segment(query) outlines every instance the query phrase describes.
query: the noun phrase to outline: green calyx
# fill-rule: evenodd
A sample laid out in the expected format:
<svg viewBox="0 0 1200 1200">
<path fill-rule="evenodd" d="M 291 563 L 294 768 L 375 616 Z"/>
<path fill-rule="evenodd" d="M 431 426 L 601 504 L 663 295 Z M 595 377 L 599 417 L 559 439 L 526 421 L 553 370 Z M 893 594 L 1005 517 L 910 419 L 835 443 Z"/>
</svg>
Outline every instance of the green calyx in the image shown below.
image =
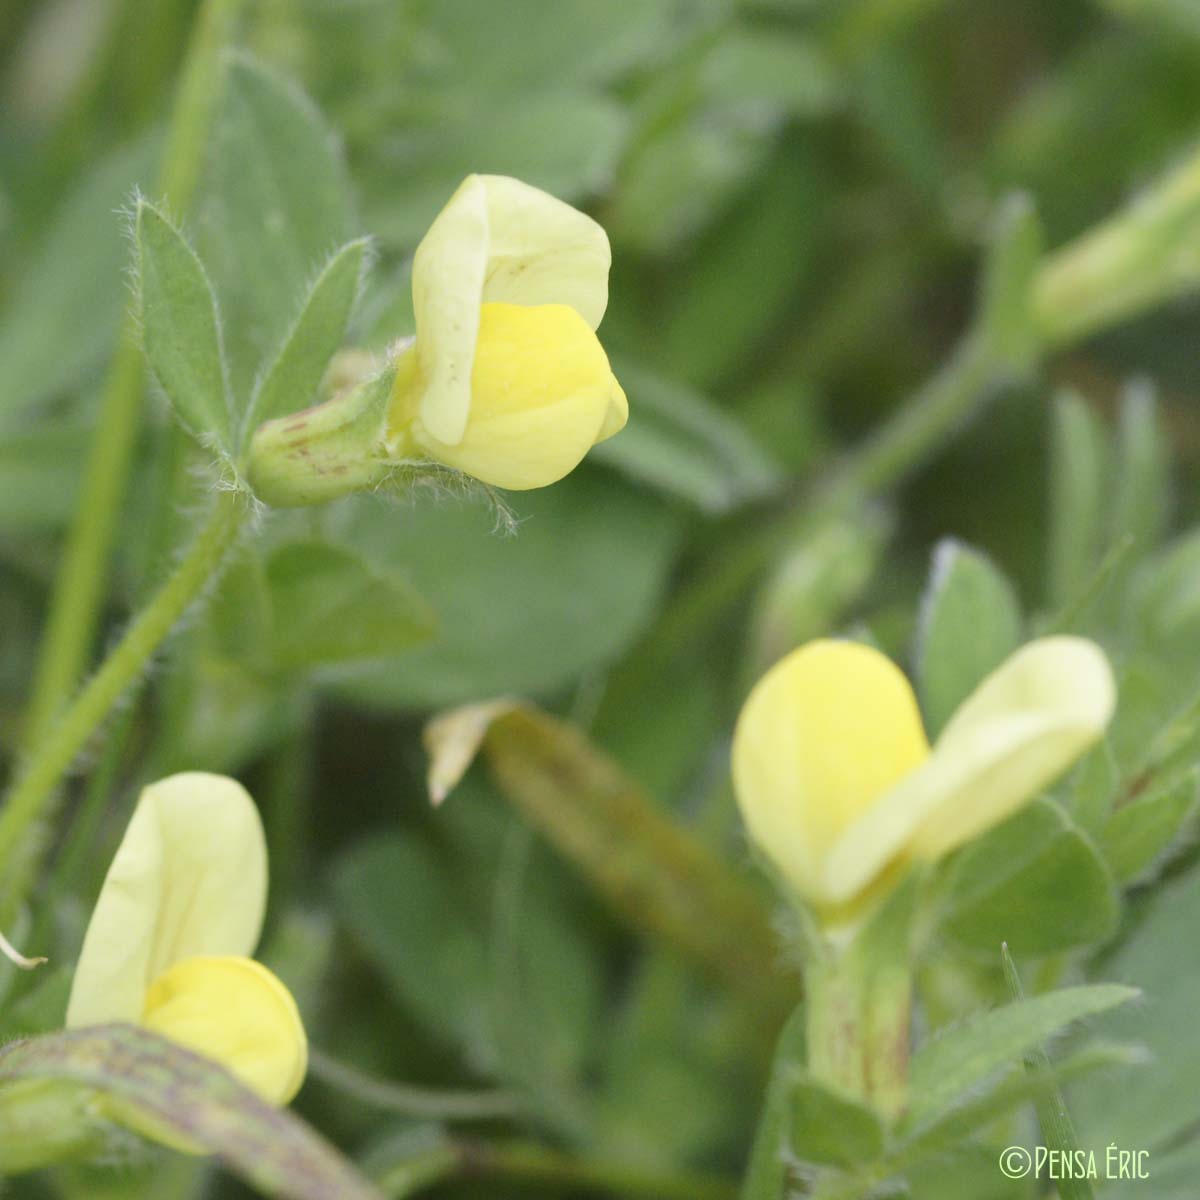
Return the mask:
<svg viewBox="0 0 1200 1200">
<path fill-rule="evenodd" d="M 396 370 L 390 367 L 369 380 L 340 392 L 328 401 L 305 410 L 263 423 L 251 438 L 246 475 L 257 498 L 274 507 L 296 507 L 320 503 L 377 486 L 389 474 L 390 466 L 384 438 Z"/>
</svg>

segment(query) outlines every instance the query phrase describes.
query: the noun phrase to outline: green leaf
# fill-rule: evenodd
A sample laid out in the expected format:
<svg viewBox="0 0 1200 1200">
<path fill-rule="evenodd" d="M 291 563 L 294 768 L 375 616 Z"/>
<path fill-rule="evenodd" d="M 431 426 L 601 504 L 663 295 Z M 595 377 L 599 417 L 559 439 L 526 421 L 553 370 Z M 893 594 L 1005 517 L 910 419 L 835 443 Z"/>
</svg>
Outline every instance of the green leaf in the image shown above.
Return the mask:
<svg viewBox="0 0 1200 1200">
<path fill-rule="evenodd" d="M 1160 867 L 1185 830 L 1193 824 L 1200 806 L 1200 767 L 1193 767 L 1184 777 L 1159 786 L 1119 807 L 1110 817 L 1100 837 L 1100 848 L 1117 882 L 1124 883 L 1137 880 Z"/>
<path fill-rule="evenodd" d="M 608 187 L 627 131 L 624 109 L 605 96 L 540 89 L 522 96 L 489 98 L 487 104 L 461 113 L 461 98 L 437 122 L 415 126 L 387 158 L 393 182 L 377 190 L 375 206 L 368 211 L 369 225 L 384 240 L 403 249 L 412 249 L 465 176 L 471 172 L 510 174 L 569 201 Z M 397 204 L 394 197 L 402 188 L 405 203 Z"/>
<path fill-rule="evenodd" d="M 1004 941 L 1023 955 L 1043 954 L 1100 941 L 1111 933 L 1118 917 L 1118 902 L 1111 875 L 1093 844 L 1054 802 L 1041 798 L 958 853 L 949 865 L 943 899 L 943 932 L 964 946 L 994 955 L 998 946 Z"/>
<path fill-rule="evenodd" d="M 273 550 L 266 565 L 273 629 L 271 656 L 276 667 L 292 669 L 394 656 L 432 637 L 437 622 L 432 611 L 413 588 L 398 576 L 376 569 L 352 551 L 330 543 L 297 540 Z"/>
<path fill-rule="evenodd" d="M 953 713 L 983 679 L 1019 646 L 1021 638 L 1021 614 L 1011 583 L 984 555 L 961 543 L 945 539 L 935 550 L 930 580 L 922 604 L 918 635 L 917 671 L 923 712 L 931 739 L 939 733 Z"/>
<path fill-rule="evenodd" d="M 1029 1101 L 1046 1098 L 1064 1084 L 1095 1073 L 1146 1063 L 1146 1055 L 1136 1047 L 1102 1044 L 1089 1045 L 1054 1062 L 1048 1075 L 1034 1076 L 1019 1067 L 1002 1068 L 936 1112 L 909 1112 L 903 1126 L 901 1140 L 886 1158 L 899 1164 L 913 1163 L 952 1152 L 964 1145 L 974 1135 Z"/>
<path fill-rule="evenodd" d="M 444 501 L 397 508 L 366 500 L 343 510 L 348 526 L 341 529 L 339 543 L 358 547 L 375 563 L 395 565 L 432 604 L 439 617 L 438 636 L 406 657 L 405 669 L 364 669 L 343 677 L 339 690 L 360 702 L 389 707 L 437 707 L 503 693 L 544 694 L 568 686 L 584 672 L 606 666 L 633 640 L 657 609 L 678 544 L 680 528 L 675 516 L 658 502 L 602 474 L 581 471 L 551 488 L 521 494 L 513 500 L 519 524 L 513 537 L 498 532 L 495 509 L 487 502 Z"/>
<path fill-rule="evenodd" d="M 423 1025 L 463 1049 L 468 1064 L 478 1072 L 495 1072 L 497 1056 L 489 1006 L 490 970 L 484 926 L 469 899 L 429 844 L 420 838 L 391 835 L 368 839 L 340 857 L 333 872 L 334 899 L 340 918 L 397 998 L 419 1018 Z"/>
<path fill-rule="evenodd" d="M 612 1159 L 665 1169 L 676 1163 L 698 1160 L 715 1145 L 725 1145 L 742 1132 L 745 1122 L 742 1081 L 757 1095 L 762 1081 L 757 1056 L 746 1054 L 736 1003 L 712 990 L 683 959 L 665 950 L 647 949 L 635 965 L 611 1028 L 606 1028 L 599 1079 L 592 1116 L 595 1147 Z M 680 1012 L 705 1011 L 704 1029 L 679 1021 Z"/>
<path fill-rule="evenodd" d="M 1007 197 L 1001 205 L 995 222 L 983 277 L 979 319 L 980 334 L 989 344 L 992 353 L 1015 371 L 1022 372 L 1031 367 L 1038 348 L 1032 293 L 1033 282 L 1044 251 L 1044 233 L 1031 198 L 1022 192 Z"/>
<path fill-rule="evenodd" d="M 198 1144 L 264 1194 L 298 1200 L 378 1200 L 379 1193 L 328 1143 L 291 1112 L 269 1106 L 221 1066 L 145 1029 L 112 1024 L 14 1042 L 0 1050 L 0 1082 L 35 1079 L 69 1081 L 99 1093 L 101 1111 L 138 1125 L 163 1129 L 178 1139 Z"/>
<path fill-rule="evenodd" d="M 341 154 L 326 123 L 309 100 L 294 84 L 241 53 L 228 56 L 222 108 L 218 114 L 203 193 L 198 203 L 201 246 L 222 304 L 235 395 L 244 402 L 261 363 L 282 344 L 313 274 L 334 247 L 344 242 L 351 230 L 349 190 Z"/>
<path fill-rule="evenodd" d="M 1056 611 L 1066 608 L 1085 590 L 1101 558 L 1103 536 L 1106 526 L 1106 497 L 1108 493 L 1108 433 L 1088 402 L 1074 393 L 1064 392 L 1056 396 L 1053 413 L 1050 480 L 1051 489 L 1048 578 L 1048 607 Z"/>
<path fill-rule="evenodd" d="M 157 208 L 143 200 L 138 203 L 136 222 L 139 292 L 143 343 L 150 366 L 185 428 L 202 442 L 213 442 L 227 451 L 230 446 L 230 406 L 220 327 L 213 290 L 199 258 L 172 224 Z"/>
<path fill-rule="evenodd" d="M 331 258 L 315 281 L 281 350 L 256 389 L 246 424 L 247 434 L 264 421 L 302 410 L 315 402 L 319 385 L 331 358 L 342 343 L 359 293 L 367 262 L 369 241 L 361 239 L 346 245 Z"/>
<path fill-rule="evenodd" d="M 792 1115 L 790 1144 L 794 1153 L 804 1161 L 841 1166 L 852 1166 L 873 1161 L 883 1153 L 886 1134 L 883 1118 L 874 1110 L 802 1073 L 793 1078 L 791 1088 Z"/>
<path fill-rule="evenodd" d="M 1193 528 L 1173 541 L 1142 566 L 1134 579 L 1133 602 L 1137 631 L 1149 649 L 1169 663 L 1174 670 L 1200 656 L 1200 528 Z"/>
<path fill-rule="evenodd" d="M 740 1200 L 782 1200 L 788 1193 L 788 1175 L 786 1152 L 789 1148 L 793 1111 L 793 1091 L 798 1073 L 805 1060 L 805 1008 L 801 1004 L 793 1012 L 780 1034 L 773 1061 L 763 1109 L 756 1130 L 750 1159 L 740 1193 Z"/>
<path fill-rule="evenodd" d="M 1138 553 L 1143 555 L 1155 547 L 1165 532 L 1169 510 L 1170 450 L 1159 416 L 1155 389 L 1147 381 L 1139 381 L 1127 387 L 1123 396 L 1117 440 L 1116 486 L 1111 533 L 1113 542 L 1126 535 L 1133 539 Z"/>
<path fill-rule="evenodd" d="M 479 795 L 477 806 L 446 824 L 451 849 L 420 836 L 369 838 L 341 856 L 334 871 L 336 910 L 396 996 L 429 1029 L 461 1049 L 473 1070 L 498 1076 L 522 1096 L 522 1106 L 562 1133 L 575 1136 L 584 1128 L 584 1107 L 580 1087 L 601 1009 L 600 959 L 582 935 L 578 909 L 556 867 L 544 853 L 530 857 L 526 832 L 515 827 L 510 814 L 489 795 Z"/>
<path fill-rule="evenodd" d="M 1028 1048 L 1024 1056 L 1026 1073 L 1035 1079 L 1049 1085 L 1048 1093 L 1040 1094 L 1035 1101 L 1044 1144 L 1051 1154 L 1070 1161 L 1078 1152 L 1080 1147 L 1066 1103 L 1054 1079 L 1052 1067 L 1039 1039 L 1038 1043 Z M 1092 1200 L 1095 1192 L 1087 1178 L 1077 1178 L 1068 1173 L 1056 1181 L 1056 1187 L 1061 1200 Z M 1004 973 L 1014 999 L 1018 1003 L 1024 1002 L 1024 995 L 1016 966 L 1007 946 L 1000 948 Z"/>
<path fill-rule="evenodd" d="M 129 254 L 119 210 L 140 187 L 149 188 L 159 138 L 142 138 L 96 161 L 60 206 L 34 254 L 5 262 L 5 305 L 0 315 L 0 414 L 7 421 L 46 400 L 77 387 L 112 348 L 127 294 L 121 272 Z"/>
<path fill-rule="evenodd" d="M 1092 968 L 1107 978 L 1136 985 L 1144 994 L 1146 1002 L 1125 1007 L 1096 1021 L 1095 1036 L 1143 1044 L 1152 1064 L 1148 1069 L 1124 1069 L 1103 1089 L 1083 1087 L 1070 1092 L 1071 1110 L 1085 1144 L 1101 1146 L 1113 1141 L 1125 1148 L 1159 1147 L 1181 1138 L 1200 1124 L 1200 1093 L 1194 1082 L 1200 1075 L 1200 1040 L 1196 1036 L 1196 1014 L 1200 1009 L 1200 973 L 1193 968 L 1196 932 L 1200 927 L 1200 872 L 1194 867 L 1156 887 L 1137 908 L 1129 935 Z"/>
<path fill-rule="evenodd" d="M 630 421 L 621 434 L 599 445 L 591 457 L 610 464 L 636 480 L 650 484 L 666 494 L 685 499 L 706 513 L 722 513 L 765 494 L 783 483 L 780 469 L 737 421 L 696 392 L 640 368 L 618 361 L 614 367 L 630 399 Z"/>
<path fill-rule="evenodd" d="M 927 1122 L 953 1106 L 964 1094 L 984 1083 L 989 1077 L 1074 1022 L 1122 1004 L 1139 995 L 1135 989 L 1114 984 L 1102 984 L 1065 989 L 1028 1000 L 1018 1001 L 969 1019 L 921 1046 L 912 1058 L 910 1081 L 910 1108 L 905 1122 L 910 1128 Z"/>
</svg>

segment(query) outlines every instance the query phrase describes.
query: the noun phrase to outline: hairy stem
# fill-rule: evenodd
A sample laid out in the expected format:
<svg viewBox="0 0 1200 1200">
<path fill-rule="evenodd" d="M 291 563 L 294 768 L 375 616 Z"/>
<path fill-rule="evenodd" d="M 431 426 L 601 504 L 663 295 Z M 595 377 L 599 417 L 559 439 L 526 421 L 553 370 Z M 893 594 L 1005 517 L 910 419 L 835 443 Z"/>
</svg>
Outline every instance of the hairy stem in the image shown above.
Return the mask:
<svg viewBox="0 0 1200 1200">
<path fill-rule="evenodd" d="M 41 857 L 40 839 L 29 837 L 33 830 L 53 815 L 57 785 L 84 746 L 126 691 L 138 679 L 166 636 L 218 571 L 251 510 L 249 498 L 234 490 L 220 493 L 210 515 L 169 577 L 133 621 L 119 643 L 40 743 L 8 793 L 0 812 L 0 868 L 3 872 L 3 892 L 0 896 L 0 924 L 10 919 L 23 900 Z"/>
</svg>

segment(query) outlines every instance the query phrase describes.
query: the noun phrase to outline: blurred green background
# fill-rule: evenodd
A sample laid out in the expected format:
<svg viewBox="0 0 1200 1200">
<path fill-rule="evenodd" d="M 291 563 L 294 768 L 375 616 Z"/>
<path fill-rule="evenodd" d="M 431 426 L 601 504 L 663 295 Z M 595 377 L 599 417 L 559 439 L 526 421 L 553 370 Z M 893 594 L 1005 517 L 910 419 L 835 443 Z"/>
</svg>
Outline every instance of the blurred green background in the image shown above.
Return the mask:
<svg viewBox="0 0 1200 1200">
<path fill-rule="evenodd" d="M 266 553 L 300 538 L 335 542 L 422 595 L 437 621 L 424 645 L 364 663 L 339 654 L 264 651 L 259 565 L 235 563 L 206 617 L 192 622 L 90 760 L 69 811 L 97 819 L 61 844 L 43 899 L 60 961 L 69 960 L 140 781 L 186 766 L 242 776 L 265 811 L 275 872 L 267 955 L 295 988 L 316 1045 L 376 1076 L 440 1087 L 504 1086 L 523 1098 L 522 1133 L 628 1163 L 738 1173 L 759 1107 L 763 1064 L 729 999 L 669 956 L 630 935 L 479 774 L 435 816 L 425 800 L 420 725 L 435 708 L 512 692 L 577 721 L 659 802 L 747 867 L 727 785 L 726 737 L 749 682 L 787 645 L 832 630 L 864 631 L 908 662 L 933 545 L 949 535 L 981 548 L 1011 577 L 1026 610 L 1057 611 L 1109 548 L 1099 533 L 1066 580 L 1047 561 L 1051 450 L 1115 424 L 1132 376 L 1153 392 L 1174 464 L 1169 496 L 1180 521 L 1195 510 L 1198 301 L 1186 298 L 1049 359 L 1040 375 L 986 390 L 987 410 L 814 542 L 803 507 L 815 486 L 949 356 L 971 322 L 983 245 L 1001 200 L 1028 192 L 1054 248 L 1094 224 L 1195 147 L 1200 128 L 1200 14 L 1191 0 L 401 0 L 262 0 L 246 5 L 239 44 L 308 92 L 328 127 L 321 210 L 292 259 L 221 260 L 223 223 L 240 189 L 310 213 L 312 198 L 272 190 L 215 137 L 187 228 L 217 276 L 227 319 L 252 342 L 254 273 L 296 292 L 344 237 L 371 234 L 377 256 L 352 343 L 375 352 L 411 330 L 408 260 L 426 225 L 468 171 L 513 174 L 589 210 L 609 231 L 615 265 L 602 337 L 631 400 L 631 425 L 558 487 L 508 498 L 517 532 L 505 534 L 484 498 L 357 499 L 271 523 Z M 138 186 L 153 197 L 154 159 L 197 5 L 173 0 L 6 0 L 0 19 L 0 746 L 15 757 L 45 603 L 94 428 L 97 396 L 129 295 L 123 207 Z M 106 608 L 111 633 L 169 561 L 200 495 L 160 397 L 151 399 Z M 368 1147 L 412 1124 L 313 1077 L 298 1108 L 343 1147 Z M 205 1173 L 189 1162 L 116 1176 L 77 1172 L 52 1184 L 66 1195 L 193 1195 Z M 30 1028 L 53 1010 L 53 991 L 43 987 L 26 1001 Z M 447 1186 L 445 1195 L 508 1195 L 490 1181 Z M 1052 397 L 1067 386 L 1087 399 L 1069 414 Z"/>
</svg>

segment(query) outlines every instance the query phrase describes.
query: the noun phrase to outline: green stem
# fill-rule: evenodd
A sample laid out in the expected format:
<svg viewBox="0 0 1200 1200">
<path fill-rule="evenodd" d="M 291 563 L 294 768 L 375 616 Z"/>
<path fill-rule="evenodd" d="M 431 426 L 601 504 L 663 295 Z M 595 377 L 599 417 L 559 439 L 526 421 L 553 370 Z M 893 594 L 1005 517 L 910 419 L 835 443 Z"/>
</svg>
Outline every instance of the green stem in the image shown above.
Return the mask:
<svg viewBox="0 0 1200 1200">
<path fill-rule="evenodd" d="M 518 1100 L 512 1093 L 500 1090 L 470 1091 L 425 1088 L 379 1079 L 332 1057 L 314 1047 L 310 1047 L 309 1058 L 310 1072 L 314 1078 L 376 1109 L 425 1120 L 448 1121 L 470 1121 L 513 1117 L 519 1110 Z"/>
<path fill-rule="evenodd" d="M 662 1172 L 578 1156 L 526 1141 L 490 1142 L 474 1139 L 439 1139 L 431 1144 L 413 1147 L 374 1174 L 381 1192 L 393 1200 L 402 1200 L 451 1179 L 482 1179 L 568 1189 L 573 1194 L 604 1194 L 636 1200 L 734 1200 L 738 1188 L 732 1180 L 688 1172 Z"/>
<path fill-rule="evenodd" d="M 944 368 L 926 382 L 873 436 L 869 437 L 817 491 L 816 510 L 839 514 L 861 498 L 889 489 L 930 456 L 969 417 L 990 392 L 998 392 L 1014 373 L 1012 368 L 995 355 L 981 336 L 968 336 Z"/>
<path fill-rule="evenodd" d="M 460 1147 L 465 1164 L 464 1175 L 488 1177 L 549 1186 L 565 1186 L 589 1192 L 604 1192 L 617 1196 L 650 1200 L 731 1200 L 736 1194 L 736 1184 L 721 1178 L 691 1173 L 666 1173 L 570 1155 L 534 1143 L 513 1142 L 494 1144 L 463 1143 Z"/>
<path fill-rule="evenodd" d="M 103 588 L 138 433 L 144 389 L 144 366 L 134 316 L 126 314 L 118 347 L 102 394 L 95 438 L 86 464 L 79 506 L 68 536 L 53 593 L 27 717 L 26 743 L 34 747 L 43 738 L 83 671 L 95 636 Z M 177 213 L 188 208 L 201 171 L 208 130 L 220 93 L 220 50 L 227 42 L 244 0 L 206 0 L 197 18 L 179 86 L 157 187 Z"/>
<path fill-rule="evenodd" d="M 44 822 L 52 814 L 57 784 L 95 731 L 129 687 L 139 678 L 161 643 L 190 605 L 215 576 L 251 509 L 249 500 L 239 491 L 223 491 L 185 556 L 127 630 L 120 642 L 40 743 L 0 809 L 0 867 L 5 873 L 3 898 L 0 902 L 0 925 L 10 919 L 27 892 L 30 879 L 41 856 L 35 845 L 29 853 L 16 854 L 37 822 Z"/>
</svg>

